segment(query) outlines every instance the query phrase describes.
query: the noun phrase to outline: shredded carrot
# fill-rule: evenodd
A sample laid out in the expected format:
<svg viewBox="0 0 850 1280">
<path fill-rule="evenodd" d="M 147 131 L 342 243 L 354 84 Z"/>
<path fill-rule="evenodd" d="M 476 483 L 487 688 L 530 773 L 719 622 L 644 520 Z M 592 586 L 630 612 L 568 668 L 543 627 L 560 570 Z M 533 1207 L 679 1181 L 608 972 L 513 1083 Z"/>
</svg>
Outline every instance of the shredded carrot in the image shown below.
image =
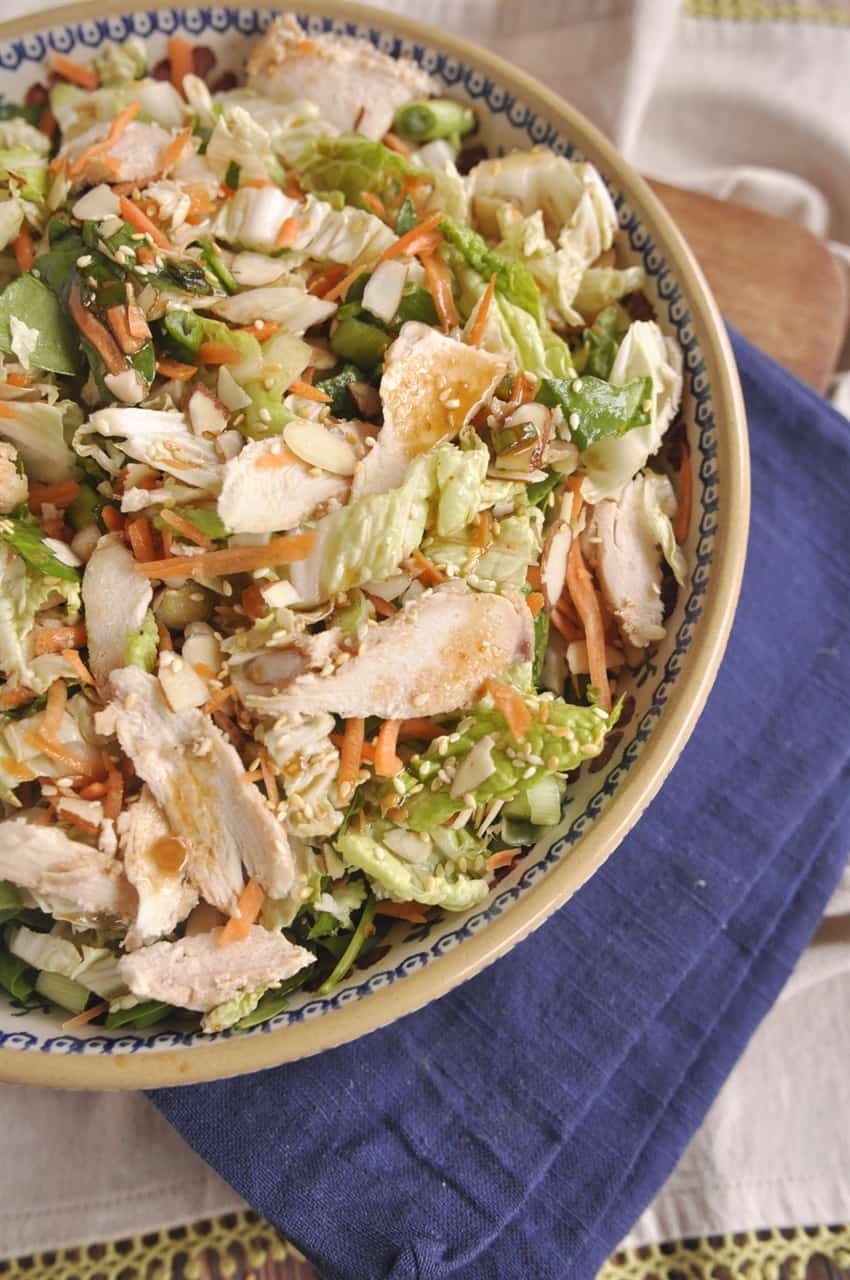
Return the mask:
<svg viewBox="0 0 850 1280">
<path fill-rule="evenodd" d="M 315 296 L 323 297 L 327 291 L 340 281 L 346 273 L 346 267 L 341 264 L 336 264 L 317 271 L 310 276 L 307 282 L 307 291 Z"/>
<path fill-rule="evenodd" d="M 474 323 L 468 337 L 468 344 L 476 347 L 480 346 L 485 330 L 494 294 L 496 278 L 495 271 L 491 276 L 488 284 L 479 302 Z"/>
<path fill-rule="evenodd" d="M 343 740 L 340 750 L 340 760 L 337 790 L 337 797 L 340 803 L 347 801 L 353 792 L 357 779 L 363 752 L 365 729 L 365 722 L 363 718 L 350 718 L 345 721 Z"/>
<path fill-rule="evenodd" d="M 218 938 L 219 945 L 227 945 L 247 938 L 250 928 L 259 916 L 265 897 L 263 890 L 256 880 L 250 878 L 238 898 L 236 911 L 222 928 Z"/>
<path fill-rule="evenodd" d="M 427 923 L 427 917 L 421 905 L 413 902 L 398 903 L 387 900 L 383 900 L 376 905 L 376 914 L 403 920 L 412 923 Z"/>
<path fill-rule="evenodd" d="M 68 648 L 61 651 L 63 659 L 73 670 L 80 680 L 83 685 L 94 685 L 94 679 L 77 651 L 73 649 Z"/>
<path fill-rule="evenodd" d="M 452 291 L 451 277 L 447 264 L 437 250 L 429 253 L 419 253 L 419 258 L 425 271 L 428 285 L 443 329 L 447 330 L 456 327 L 459 321 Z"/>
<path fill-rule="evenodd" d="M 187 364 L 162 356 L 157 362 L 156 367 L 157 371 L 162 377 L 182 382 L 188 381 L 198 372 L 198 366 Z"/>
<path fill-rule="evenodd" d="M 34 484 L 30 486 L 29 501 L 30 510 L 37 514 L 46 503 L 59 508 L 64 508 L 70 505 L 80 493 L 80 485 L 75 481 L 67 481 L 54 484 Z"/>
<path fill-rule="evenodd" d="M 210 365 L 225 365 L 239 363 L 243 358 L 242 353 L 232 346 L 224 342 L 216 341 L 208 341 L 201 344 L 198 351 L 198 357 L 203 364 Z"/>
<path fill-rule="evenodd" d="M 34 654 L 38 656 L 49 653 L 56 653 L 66 649 L 76 649 L 86 644 L 86 629 L 83 623 L 61 626 L 53 628 L 42 628 L 35 633 L 33 644 Z"/>
<path fill-rule="evenodd" d="M 170 632 L 161 619 L 157 618 L 156 622 L 158 634 L 158 644 L 160 652 L 166 652 L 173 651 L 173 644 Z"/>
<path fill-rule="evenodd" d="M 542 594 L 538 592 L 532 592 L 526 598 L 526 604 L 533 618 L 537 617 L 544 605 L 544 598 Z"/>
<path fill-rule="evenodd" d="M 123 134 L 127 126 L 140 112 L 140 103 L 135 99 L 116 116 L 104 138 L 86 147 L 69 167 L 68 176 L 72 178 L 81 176 L 88 167 L 90 161 L 100 156 L 104 156 L 104 160 L 108 168 L 114 161 L 105 154 L 115 145 Z"/>
<path fill-rule="evenodd" d="M 520 371 L 514 377 L 510 398 L 511 403 L 519 404 L 526 403 L 533 400 L 536 393 L 536 383 L 533 382 Z"/>
<path fill-rule="evenodd" d="M 65 1021 L 61 1025 L 61 1030 L 66 1031 L 73 1030 L 87 1024 L 108 1011 L 109 1005 L 107 1001 L 100 1001 L 100 1002 Z"/>
<path fill-rule="evenodd" d="M 49 106 L 45 106 L 41 114 L 38 125 L 38 130 L 51 139 L 55 136 L 58 126 L 56 118 Z"/>
<path fill-rule="evenodd" d="M 400 738 L 411 738 L 427 741 L 446 735 L 447 728 L 429 717 L 414 717 L 401 722 L 399 732 Z"/>
<path fill-rule="evenodd" d="M 401 721 L 395 720 L 384 720 L 379 730 L 375 745 L 375 773 L 381 777 L 394 777 L 403 767 L 403 763 L 396 753 L 396 749 Z"/>
<path fill-rule="evenodd" d="M 369 210 L 385 222 L 389 222 L 389 216 L 384 202 L 374 193 L 367 191 L 362 191 L 359 195 L 361 202 L 366 205 Z"/>
<path fill-rule="evenodd" d="M 266 453 L 259 456 L 254 463 L 255 469 L 277 469 L 287 467 L 298 461 L 295 455 L 283 447 L 280 451 Z"/>
<path fill-rule="evenodd" d="M 57 805 L 57 810 L 58 816 L 62 822 L 75 827 L 90 835 L 96 835 L 98 832 L 98 825 L 88 820 L 71 810 L 61 810 Z"/>
<path fill-rule="evenodd" d="M 107 753 L 103 752 L 101 757 L 106 776 L 107 791 L 103 801 L 104 817 L 113 821 L 117 819 L 121 812 L 124 792 L 124 779 L 121 772 Z"/>
<path fill-rule="evenodd" d="M 439 568 L 421 552 L 417 549 L 413 552 L 411 558 L 416 566 L 418 579 L 427 586 L 436 586 L 446 581 L 445 576 Z"/>
<path fill-rule="evenodd" d="M 297 239 L 301 230 L 301 223 L 296 217 L 287 217 L 281 224 L 275 240 L 275 247 L 279 249 L 291 246 Z"/>
<path fill-rule="evenodd" d="M 137 564 L 136 568 L 147 577 L 164 579 L 172 577 L 182 577 L 198 575 L 229 574 L 291 563 L 308 558 L 318 537 L 314 532 L 279 537 L 264 545 L 234 547 L 185 557 L 176 556 L 166 560 Z"/>
<path fill-rule="evenodd" d="M 31 781 L 37 776 L 29 767 L 10 756 L 0 758 L 0 768 L 6 773 L 23 781 Z"/>
<path fill-rule="evenodd" d="M 68 306 L 71 316 L 80 332 L 97 350 L 110 374 L 118 374 L 125 371 L 130 366 L 108 329 L 89 311 L 84 307 L 80 295 L 79 285 L 75 278 L 68 295 Z"/>
<path fill-rule="evenodd" d="M 597 595 L 583 557 L 580 538 L 574 538 L 569 552 L 567 568 L 567 587 L 584 629 L 591 683 L 599 691 L 599 704 L 609 712 L 612 704 L 606 662 L 604 624 Z"/>
<path fill-rule="evenodd" d="M 216 676 L 216 672 L 207 664 L 203 662 L 198 662 L 193 664 L 193 668 L 196 674 L 200 676 L 203 679 L 208 680 L 212 679 Z"/>
<path fill-rule="evenodd" d="M 184 185 L 183 189 L 184 193 L 189 196 L 190 204 L 186 219 L 191 225 L 196 225 L 213 212 L 215 207 L 207 189 L 200 185 Z"/>
<path fill-rule="evenodd" d="M 686 540 L 690 525 L 692 504 L 692 477 L 690 461 L 690 451 L 688 443 L 684 440 L 682 457 L 678 473 L 678 507 L 673 526 L 674 535 L 678 543 L 682 543 Z"/>
<path fill-rule="evenodd" d="M 6 710 L 18 707 L 32 701 L 35 697 L 35 692 L 22 685 L 18 685 L 11 689 L 7 688 L 0 693 L 0 708 Z"/>
<path fill-rule="evenodd" d="M 380 256 L 374 265 L 376 267 L 386 260 L 400 254 L 410 254 L 412 245 L 432 231 L 437 229 L 443 216 L 442 211 L 436 211 L 417 224 L 409 231 L 392 243 Z"/>
<path fill-rule="evenodd" d="M 205 548 L 210 548 L 213 544 L 209 537 L 183 517 L 164 507 L 160 513 L 163 521 L 170 526 L 175 532 L 179 533 L 188 541 Z M 148 560 L 152 559 L 152 555 L 147 557 Z M 143 557 L 137 556 L 137 560 Z"/>
<path fill-rule="evenodd" d="M 13 245 L 14 254 L 18 268 L 21 273 L 26 273 L 32 268 L 35 258 L 32 234 L 27 223 L 23 222 Z"/>
<path fill-rule="evenodd" d="M 109 532 L 122 532 L 125 526 L 125 522 L 124 518 L 118 509 L 111 505 L 105 505 L 101 511 L 101 520 Z"/>
<path fill-rule="evenodd" d="M 241 605 L 248 617 L 257 620 L 267 616 L 269 609 L 259 584 L 255 583 L 245 589 L 241 595 Z"/>
<path fill-rule="evenodd" d="M 8 405 L 0 401 L 0 418 L 11 420 L 15 420 L 16 416 L 12 408 Z"/>
<path fill-rule="evenodd" d="M 139 232 L 148 235 L 159 248 L 168 249 L 172 247 L 164 234 L 140 207 L 127 197 L 123 195 L 120 199 L 120 213 L 122 218 Z"/>
<path fill-rule="evenodd" d="M 558 608 L 550 613 L 550 622 L 569 644 L 575 641 L 584 640 L 584 633 L 582 629 L 568 618 Z"/>
<path fill-rule="evenodd" d="M 511 686 L 491 679 L 486 682 L 485 687 L 493 699 L 496 706 L 506 721 L 513 736 L 519 741 L 524 740 L 532 721 L 532 715 L 521 695 Z"/>
<path fill-rule="evenodd" d="M 79 790 L 79 795 L 81 799 L 88 800 L 102 799 L 107 793 L 108 788 L 106 783 L 102 781 L 95 781 L 82 786 Z"/>
<path fill-rule="evenodd" d="M 168 559 L 172 554 L 172 546 L 173 538 L 171 530 L 167 526 L 162 529 L 160 534 L 162 545 L 163 557 Z"/>
<path fill-rule="evenodd" d="M 71 532 L 60 515 L 50 519 L 42 519 L 42 529 L 45 535 L 49 537 L 64 541 L 70 541 Z"/>
<path fill-rule="evenodd" d="M 274 772 L 268 752 L 264 746 L 259 749 L 259 759 L 262 777 L 268 798 L 275 808 L 279 800 L 279 794 Z"/>
<path fill-rule="evenodd" d="M 57 51 L 51 51 L 48 57 L 48 65 L 53 72 L 69 82 L 89 91 L 95 91 L 98 87 L 98 77 L 94 71 L 71 58 Z"/>
<path fill-rule="evenodd" d="M 39 732 L 46 740 L 53 740 L 61 729 L 62 721 L 67 701 L 67 688 L 64 681 L 56 678 L 50 685 L 47 694 L 46 705 L 41 722 Z"/>
<path fill-rule="evenodd" d="M 390 602 L 385 600 L 378 596 L 372 595 L 368 593 L 364 593 L 372 605 L 377 615 L 386 618 L 394 616 L 398 611 L 396 606 Z"/>
<path fill-rule="evenodd" d="M 185 76 L 191 74 L 193 69 L 193 53 L 192 46 L 182 36 L 174 35 L 168 40 L 168 56 L 170 64 L 170 79 L 173 86 L 185 97 L 183 83 Z"/>
<path fill-rule="evenodd" d="M 375 750 L 374 744 L 364 740 L 361 753 L 361 760 L 369 764 L 374 764 Z M 342 749 L 345 739 L 343 734 L 333 733 L 329 735 L 331 741 L 338 749 Z"/>
<path fill-rule="evenodd" d="M 154 558 L 156 553 L 153 532 L 150 521 L 147 516 L 143 514 L 136 517 L 126 525 L 127 537 L 133 554 L 137 561 L 148 561 Z"/>
<path fill-rule="evenodd" d="M 120 304 L 107 308 L 106 315 L 109 325 L 122 351 L 127 355 L 137 354 L 152 337 L 142 310 L 134 305 Z"/>
<path fill-rule="evenodd" d="M 321 403 L 331 403 L 331 397 L 325 392 L 319 388 L 313 386 L 302 380 L 297 380 L 290 384 L 286 394 L 294 394 L 306 399 Z"/>
<path fill-rule="evenodd" d="M 235 687 L 231 684 L 215 692 L 209 700 L 204 705 L 202 709 L 204 713 L 212 715 L 216 712 L 232 697 L 235 692 Z"/>
<path fill-rule="evenodd" d="M 341 277 L 334 285 L 326 290 L 322 295 L 326 300 L 331 301 L 344 297 L 350 287 L 364 272 L 367 268 L 362 264 L 358 263 L 346 274 Z"/>
<path fill-rule="evenodd" d="M 401 155 L 407 157 L 411 154 L 410 148 L 406 145 L 398 135 L 390 130 L 383 135 L 382 142 L 389 149 L 396 152 Z"/>
<path fill-rule="evenodd" d="M 25 373 L 20 373 L 15 371 L 11 371 L 6 373 L 6 381 L 8 385 L 20 388 L 29 388 L 32 384 L 32 377 Z"/>
<path fill-rule="evenodd" d="M 245 333 L 255 337 L 258 342 L 263 343 L 267 341 L 279 331 L 280 327 L 278 323 L 271 321 L 257 321 L 253 325 L 243 328 L 237 329 L 236 332 Z"/>
<path fill-rule="evenodd" d="M 192 135 L 191 129 L 187 128 L 165 146 L 160 157 L 160 170 L 164 175 L 177 165 Z"/>
<path fill-rule="evenodd" d="M 520 850 L 516 848 L 497 851 L 489 856 L 485 864 L 486 870 L 494 870 L 500 867 L 510 865 L 518 855 Z"/>
</svg>

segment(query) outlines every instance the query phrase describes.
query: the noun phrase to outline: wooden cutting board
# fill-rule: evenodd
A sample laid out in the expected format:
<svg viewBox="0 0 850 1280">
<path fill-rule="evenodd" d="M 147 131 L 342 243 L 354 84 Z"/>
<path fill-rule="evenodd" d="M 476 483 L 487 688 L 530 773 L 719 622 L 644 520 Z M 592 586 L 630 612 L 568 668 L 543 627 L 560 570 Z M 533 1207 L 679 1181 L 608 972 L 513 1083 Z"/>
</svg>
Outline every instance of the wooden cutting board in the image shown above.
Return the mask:
<svg viewBox="0 0 850 1280">
<path fill-rule="evenodd" d="M 848 326 L 848 275 L 822 241 L 794 222 L 662 183 L 649 183 L 666 206 L 696 255 L 726 319 L 750 340 L 818 391 L 825 391 L 837 364 Z"/>
</svg>

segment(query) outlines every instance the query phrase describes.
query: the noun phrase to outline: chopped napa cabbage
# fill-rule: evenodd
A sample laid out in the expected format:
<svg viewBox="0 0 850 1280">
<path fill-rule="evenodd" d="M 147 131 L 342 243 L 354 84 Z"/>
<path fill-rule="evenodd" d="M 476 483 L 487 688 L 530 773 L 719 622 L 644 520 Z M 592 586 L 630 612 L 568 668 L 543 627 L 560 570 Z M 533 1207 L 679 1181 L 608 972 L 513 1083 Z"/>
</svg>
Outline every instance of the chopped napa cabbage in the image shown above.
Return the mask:
<svg viewBox="0 0 850 1280">
<path fill-rule="evenodd" d="M 421 861 L 411 863 L 395 852 L 378 836 L 348 830 L 336 839 L 335 847 L 348 865 L 363 871 L 388 896 L 398 901 L 414 901 L 455 911 L 468 910 L 483 901 L 488 892 L 488 884 L 483 875 L 477 877 L 462 871 L 447 859 L 442 858 L 435 841 L 426 846 L 426 857 Z M 380 832 L 382 824 L 375 823 L 374 830 Z"/>
<path fill-rule="evenodd" d="M 136 36 L 131 36 L 122 43 L 114 42 L 106 42 L 94 57 L 94 67 L 101 85 L 105 87 L 111 87 L 126 81 L 135 81 L 142 78 L 147 70 L 147 54 L 144 42 Z"/>
<path fill-rule="evenodd" d="M 300 209 L 298 202 L 286 196 L 275 186 L 258 187 L 240 187 L 231 198 L 223 204 L 215 219 L 212 230 L 214 237 L 227 243 L 258 252 L 270 252 L 274 250 L 282 223 Z"/>
<path fill-rule="evenodd" d="M 308 558 L 290 566 L 290 578 L 302 601 L 307 604 L 317 603 L 345 590 L 372 580 L 381 580 L 396 573 L 402 560 L 418 547 L 422 539 L 429 510 L 429 502 L 434 490 L 434 454 L 419 457 L 409 466 L 406 480 L 400 487 L 381 494 L 363 496 L 321 519 L 315 528 L 319 538 Z"/>
<path fill-rule="evenodd" d="M 581 194 L 573 211 L 563 227 L 558 238 L 559 249 L 568 249 L 588 264 L 593 262 L 612 245 L 617 229 L 617 213 L 606 187 L 595 167 L 587 162 L 572 166 L 582 185 Z"/>
<path fill-rule="evenodd" d="M 21 117 L 0 118 L 0 150 L 5 151 L 18 148 L 24 148 L 45 156 L 49 155 L 51 148 L 50 139 L 37 128 Z"/>
<path fill-rule="evenodd" d="M 365 884 L 360 880 L 344 881 L 320 894 L 311 905 L 311 910 L 315 916 L 315 922 L 310 931 L 309 937 L 313 939 L 330 936 L 338 932 L 351 930 L 355 926 L 351 916 L 364 904 L 368 894 Z"/>
<path fill-rule="evenodd" d="M 444 139 L 430 142 L 416 153 L 415 162 L 423 166 L 433 178 L 433 188 L 424 206 L 424 211 L 429 212 L 439 209 L 460 223 L 467 223 L 469 216 L 469 199 L 465 182 L 456 167 L 452 148 Z"/>
<path fill-rule="evenodd" d="M 80 585 L 77 573 L 53 558 L 41 539 L 33 535 L 33 547 L 37 542 L 44 554 L 46 564 L 32 569 L 21 554 L 16 554 L 10 545 L 0 545 L 0 670 L 37 693 L 45 692 L 56 673 L 54 655 L 32 656 L 36 615 L 46 607 L 64 603 L 68 623 L 76 623 L 80 609 Z M 15 535 L 6 532 L 6 527 L 21 523 L 4 519 L 0 520 L 0 541 L 10 541 Z"/>
<path fill-rule="evenodd" d="M 206 162 L 221 180 L 225 180 L 230 164 L 239 165 L 242 181 L 261 181 L 271 177 L 282 178 L 282 172 L 273 155 L 270 138 L 265 129 L 242 106 L 232 105 L 221 110 L 217 117 L 206 149 Z"/>
<path fill-rule="evenodd" d="M 221 465 L 212 442 L 191 432 L 182 414 L 176 411 L 113 406 L 98 410 L 75 432 L 73 443 L 74 449 L 81 457 L 91 457 L 111 475 L 116 475 L 124 464 L 125 456 L 171 474 L 184 483 L 208 492 L 217 492 L 221 482 Z"/>
<path fill-rule="evenodd" d="M 556 233 L 570 221 L 585 191 L 579 168 L 547 148 L 540 147 L 502 157 L 484 160 L 471 170 L 467 178 L 475 220 L 485 234 L 495 239 L 498 235 L 498 208 L 506 201 L 512 204 L 525 216 L 541 210 L 549 233 Z"/>
<path fill-rule="evenodd" d="M 137 118 L 140 122 L 153 123 L 167 129 L 180 129 L 185 121 L 186 104 L 178 91 L 169 81 L 147 78 L 139 80 L 125 80 L 91 92 L 63 82 L 52 86 L 50 93 L 50 105 L 60 127 L 64 146 L 79 137 L 95 124 L 112 121 L 119 112 L 135 101 L 139 102 L 140 110 Z"/>
<path fill-rule="evenodd" d="M 607 732 L 614 726 L 619 715 L 619 705 L 610 714 L 597 707 L 574 706 L 558 698 L 546 698 L 547 717 L 544 723 L 539 717 L 541 698 L 527 692 L 524 699 L 533 716 L 522 745 L 517 743 L 488 693 L 448 738 L 435 740 L 421 756 L 412 758 L 405 770 L 394 779 L 397 803 L 405 812 L 405 826 L 416 832 L 433 832 L 461 811 L 497 801 L 511 802 L 543 778 L 572 771 L 587 759 L 600 754 Z M 488 766 L 477 773 L 482 780 L 465 792 L 453 784 L 457 778 L 464 786 L 462 766 L 481 740 L 488 739 Z M 431 789 L 440 772 L 448 781 L 439 780 L 436 791 Z M 540 760 L 542 764 L 529 764 L 529 758 Z M 421 782 L 423 790 L 410 792 Z"/>
<path fill-rule="evenodd" d="M 138 667 L 152 674 L 156 667 L 159 643 L 159 634 L 156 619 L 152 611 L 147 609 L 141 628 L 137 631 L 129 632 L 126 640 L 124 657 L 125 665 Z"/>
<path fill-rule="evenodd" d="M 557 249 L 545 232 L 542 212 L 538 211 L 523 219 L 512 206 L 505 204 L 499 207 L 497 214 L 501 238 L 496 250 L 503 256 L 511 260 L 524 262 L 540 290 L 547 312 L 557 323 L 573 325 L 581 323 L 581 317 L 573 305 L 586 265 L 584 260 L 568 248 Z"/>
<path fill-rule="evenodd" d="M 538 563 L 542 546 L 543 512 L 534 506 L 525 510 L 502 518 L 498 523 L 498 532 L 493 541 L 475 565 L 475 585 L 482 589 L 492 590 L 506 587 L 521 588 L 525 582 L 529 566 Z"/>
<path fill-rule="evenodd" d="M 237 105 L 248 113 L 266 132 L 274 153 L 288 169 L 293 167 L 318 139 L 336 135 L 336 128 L 323 118 L 316 104 L 303 100 L 282 102 L 242 87 L 216 94 L 215 104 L 226 111 Z M 211 127 L 215 124 L 212 99 L 202 82 L 193 77 L 186 77 L 184 84 L 190 105 L 201 123 Z"/>
<path fill-rule="evenodd" d="M 12 198 L 0 201 L 0 250 L 5 249 L 17 238 L 24 220 L 24 209 L 21 199 Z"/>
<path fill-rule="evenodd" d="M 201 1020 L 201 1030 L 206 1033 L 218 1033 L 229 1029 L 254 1012 L 263 996 L 268 988 L 260 987 L 254 990 L 242 992 L 205 1013 Z"/>
<path fill-rule="evenodd" d="M 383 145 L 356 133 L 346 133 L 338 136 L 321 138 L 307 148 L 296 166 L 299 181 L 304 190 L 320 195 L 341 192 L 346 204 L 357 204 L 362 191 L 370 192 L 385 200 L 398 198 L 402 179 L 414 169 L 405 157 Z"/>
<path fill-rule="evenodd" d="M 481 438 L 473 430 L 463 435 L 461 450 L 449 444 L 440 446 L 434 451 L 436 496 L 435 501 L 436 511 L 430 523 L 438 538 L 449 538 L 464 531 L 482 509 L 482 493 L 489 463 L 489 451 Z"/>
<path fill-rule="evenodd" d="M 29 359 L 32 367 L 60 374 L 73 375 L 78 368 L 77 345 L 68 320 L 57 297 L 45 284 L 30 273 L 25 273 L 11 282 L 0 294 L 0 351 L 18 354 L 15 350 L 14 322 L 24 323 L 36 334 L 29 351 Z"/>
<path fill-rule="evenodd" d="M 677 510 L 677 502 L 671 481 L 667 476 L 646 471 L 644 475 L 643 499 L 647 519 L 654 538 L 679 585 L 684 586 L 688 571 L 687 560 L 676 539 L 672 522 Z"/>
<path fill-rule="evenodd" d="M 216 303 L 212 309 L 230 323 L 237 325 L 248 325 L 259 319 L 279 324 L 290 334 L 301 335 L 307 330 L 329 318 L 336 309 L 336 304 L 313 296 L 302 286 L 290 284 L 284 285 L 259 287 L 247 290 Z"/>
<path fill-rule="evenodd" d="M 335 806 L 335 789 L 339 766 L 339 752 L 329 737 L 335 727 L 332 717 L 324 712 L 279 718 L 265 734 L 265 744 L 270 756 L 278 767 L 286 795 L 285 828 L 292 834 L 305 838 L 331 835 L 339 828 L 344 815 Z"/>
<path fill-rule="evenodd" d="M 14 184 L 15 192 L 24 200 L 38 204 L 42 203 L 47 195 L 49 176 L 47 156 L 42 148 L 36 149 L 29 146 L 13 146 L 0 149 L 0 182 Z"/>
<path fill-rule="evenodd" d="M 117 955 L 107 948 L 78 945 L 54 933 L 38 933 L 23 925 L 7 931 L 7 946 L 10 952 L 38 970 L 57 974 L 76 982 L 104 999 L 110 1000 L 127 992 L 126 984 L 120 977 Z"/>
<path fill-rule="evenodd" d="M 601 440 L 591 446 L 583 456 L 586 474 L 582 484 L 582 494 L 592 505 L 615 494 L 645 465 L 647 460 L 657 449 L 679 406 L 682 392 L 682 358 L 680 349 L 673 340 L 665 338 L 657 324 L 651 320 L 632 323 L 620 346 L 608 380 L 615 386 L 623 386 L 637 378 L 652 378 L 648 424 L 627 431 L 623 436 Z"/>
<path fill-rule="evenodd" d="M 533 277 L 523 262 L 507 259 L 489 248 L 483 238 L 470 228 L 445 215 L 439 225 L 444 238 L 460 252 L 467 264 L 485 280 L 496 275 L 496 292 L 510 302 L 526 311 L 537 320 L 541 320 L 541 303 L 540 292 Z"/>
<path fill-rule="evenodd" d="M 300 260 L 328 261 L 348 266 L 361 259 L 376 258 L 393 243 L 395 236 L 392 230 L 379 218 L 368 211 L 350 206 L 337 210 L 330 204 L 311 195 L 299 209 L 300 230 L 286 259 L 294 265 Z"/>
<path fill-rule="evenodd" d="M 609 267 L 590 267 L 585 271 L 574 300 L 575 309 L 585 318 L 595 317 L 600 311 L 627 294 L 642 289 L 646 282 L 645 272 L 639 265 L 620 269 Z"/>
</svg>

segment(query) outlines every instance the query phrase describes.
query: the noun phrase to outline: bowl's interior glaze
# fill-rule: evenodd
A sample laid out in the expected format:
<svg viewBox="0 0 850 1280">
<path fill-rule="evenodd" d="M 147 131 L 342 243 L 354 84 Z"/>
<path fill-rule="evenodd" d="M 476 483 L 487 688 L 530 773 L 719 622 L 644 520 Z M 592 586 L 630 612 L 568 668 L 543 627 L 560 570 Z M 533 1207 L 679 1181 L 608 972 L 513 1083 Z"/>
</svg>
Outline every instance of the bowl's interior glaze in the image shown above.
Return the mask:
<svg viewBox="0 0 850 1280">
<path fill-rule="evenodd" d="M 491 76 L 487 55 L 445 53 L 436 45 L 391 34 L 407 23 L 373 12 L 368 16 L 380 26 L 311 15 L 301 18 L 309 32 L 333 30 L 364 37 L 391 56 L 408 55 L 434 75 L 449 94 L 471 100 L 479 116 L 482 141 L 491 153 L 542 144 L 568 156 L 586 155 L 598 165 L 615 199 L 622 233 L 619 253 L 624 260 L 643 263 L 659 323 L 683 347 L 685 379 L 684 412 L 691 447 L 695 509 L 688 546 L 690 580 L 681 591 L 663 643 L 631 684 L 627 711 L 611 739 L 611 750 L 586 768 L 571 789 L 563 820 L 496 885 L 483 908 L 413 928 L 399 926 L 395 946 L 375 953 L 326 999 L 300 993 L 274 1021 L 247 1033 L 214 1036 L 180 1035 L 171 1031 L 61 1033 L 59 1016 L 0 999 L 0 1047 L 28 1051 L 29 1060 L 47 1054 L 75 1055 L 51 1083 L 132 1085 L 226 1074 L 309 1053 L 377 1026 L 443 992 L 515 942 L 591 875 L 643 810 L 681 748 L 713 677 L 734 607 L 746 534 L 746 476 L 743 416 L 736 401 L 736 383 L 712 307 L 682 245 L 646 190 L 580 117 L 572 118 L 554 97 L 541 107 L 519 97 L 510 68 Z M 216 55 L 210 84 L 224 71 L 239 71 L 253 40 L 267 27 L 271 14 L 260 9 L 161 9 L 95 19 L 68 19 L 30 34 L 0 38 L 0 95 L 19 100 L 32 84 L 45 80 L 44 60 L 51 47 L 87 61 L 102 42 L 138 35 L 149 43 L 151 66 L 165 55 L 168 36 L 179 28 Z M 124 1057 L 169 1060 L 165 1070 L 88 1076 L 80 1059 Z M 718 518 L 722 491 L 724 522 L 738 505 L 736 539 L 728 547 Z M 203 1068 L 175 1067 L 189 1049 L 208 1060 Z M 9 1065 L 17 1055 L 0 1053 L 0 1075 L 27 1076 Z M 724 419 L 719 433 L 715 422 L 722 380 Z M 527 81 L 520 90 L 531 99 L 542 95 Z M 353 1017 L 345 1009 L 368 997 Z M 226 1041 L 229 1050 L 217 1056 L 210 1051 Z"/>
</svg>

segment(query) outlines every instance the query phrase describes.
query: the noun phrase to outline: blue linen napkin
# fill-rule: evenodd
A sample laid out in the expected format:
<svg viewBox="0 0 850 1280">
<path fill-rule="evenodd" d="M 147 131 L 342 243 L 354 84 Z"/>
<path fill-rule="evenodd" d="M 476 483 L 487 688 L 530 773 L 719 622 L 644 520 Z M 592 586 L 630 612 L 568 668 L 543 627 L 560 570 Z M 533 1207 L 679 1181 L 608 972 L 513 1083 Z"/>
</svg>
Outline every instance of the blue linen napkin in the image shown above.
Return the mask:
<svg viewBox="0 0 850 1280">
<path fill-rule="evenodd" d="M 665 787 L 621 848 L 575 898 L 518 948 L 460 989 L 383 1031 L 312 1059 L 234 1081 L 153 1093 L 157 1106 L 187 1140 L 240 1194 L 302 1249 L 328 1280 L 589 1280 L 666 1178 L 813 930 L 850 850 L 850 425 L 818 397 L 739 337 L 734 342 L 749 418 L 753 471 L 753 507 L 748 568 L 729 649 L 706 710 Z"/>
</svg>

